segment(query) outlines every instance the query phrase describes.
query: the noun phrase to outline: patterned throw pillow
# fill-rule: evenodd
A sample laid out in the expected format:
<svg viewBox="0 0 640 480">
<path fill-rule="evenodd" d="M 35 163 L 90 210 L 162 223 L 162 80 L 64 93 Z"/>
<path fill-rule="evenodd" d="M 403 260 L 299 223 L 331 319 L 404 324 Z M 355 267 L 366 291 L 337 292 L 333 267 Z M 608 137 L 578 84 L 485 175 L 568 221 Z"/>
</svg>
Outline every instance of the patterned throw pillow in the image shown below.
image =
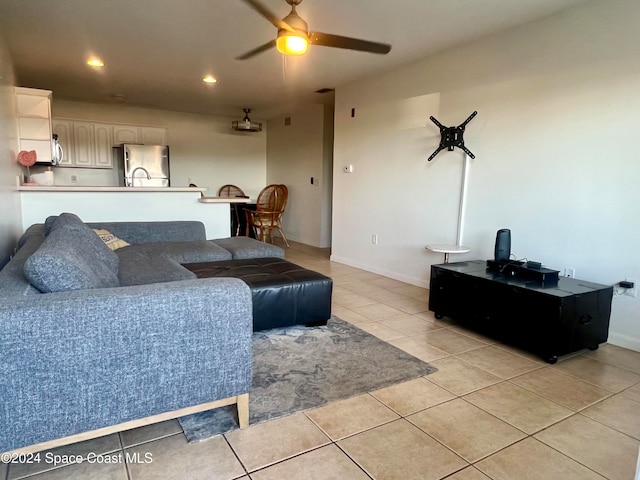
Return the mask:
<svg viewBox="0 0 640 480">
<path fill-rule="evenodd" d="M 117 237 L 113 234 L 107 230 L 103 229 L 92 229 L 110 249 L 115 251 L 116 250 L 124 247 L 129 246 L 129 243 Z"/>
</svg>

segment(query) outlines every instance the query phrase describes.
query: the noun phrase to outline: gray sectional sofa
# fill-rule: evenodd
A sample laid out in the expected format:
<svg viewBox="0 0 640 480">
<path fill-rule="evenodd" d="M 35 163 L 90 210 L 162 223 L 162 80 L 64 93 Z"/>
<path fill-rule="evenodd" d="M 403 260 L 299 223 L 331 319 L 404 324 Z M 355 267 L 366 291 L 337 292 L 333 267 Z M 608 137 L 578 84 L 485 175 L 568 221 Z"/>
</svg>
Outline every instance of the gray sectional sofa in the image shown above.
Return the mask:
<svg viewBox="0 0 640 480">
<path fill-rule="evenodd" d="M 237 403 L 241 424 L 248 422 L 248 394 L 252 373 L 252 305 L 250 288 L 237 278 L 197 278 L 180 263 L 260 257 L 284 257 L 283 250 L 245 237 L 208 241 L 201 222 L 121 222 L 85 224 L 73 214 L 62 214 L 30 227 L 20 239 L 18 252 L 0 272 L 0 452 L 39 450 L 224 405 Z M 131 245 L 112 251 L 92 229 L 105 229 Z"/>
</svg>

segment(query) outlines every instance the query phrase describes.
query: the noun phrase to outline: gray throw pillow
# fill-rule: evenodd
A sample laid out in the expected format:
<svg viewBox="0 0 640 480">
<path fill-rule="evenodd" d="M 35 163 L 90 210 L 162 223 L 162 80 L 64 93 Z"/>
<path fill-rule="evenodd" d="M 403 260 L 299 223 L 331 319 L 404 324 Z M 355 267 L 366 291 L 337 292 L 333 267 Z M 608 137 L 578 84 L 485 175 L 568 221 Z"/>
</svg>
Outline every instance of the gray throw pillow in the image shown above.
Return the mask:
<svg viewBox="0 0 640 480">
<path fill-rule="evenodd" d="M 25 275 L 33 286 L 43 293 L 71 290 L 112 287 L 120 285 L 117 273 L 119 260 L 116 254 L 108 248 L 88 226 L 84 225 L 69 224 L 53 228 L 40 247 L 26 261 L 24 267 Z"/>
<path fill-rule="evenodd" d="M 76 215 L 72 213 L 63 213 L 58 216 L 50 216 L 45 220 L 44 227 L 44 232 L 45 236 L 49 234 L 53 229 L 64 226 L 69 224 L 74 225 L 84 224 L 80 218 Z"/>
</svg>

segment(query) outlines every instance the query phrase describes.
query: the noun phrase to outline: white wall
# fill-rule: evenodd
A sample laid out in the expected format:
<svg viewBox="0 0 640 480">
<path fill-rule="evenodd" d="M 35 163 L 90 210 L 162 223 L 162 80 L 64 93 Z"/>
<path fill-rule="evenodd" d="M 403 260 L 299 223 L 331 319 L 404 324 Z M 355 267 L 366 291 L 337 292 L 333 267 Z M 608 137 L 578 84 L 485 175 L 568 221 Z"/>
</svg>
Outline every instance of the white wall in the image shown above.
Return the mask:
<svg viewBox="0 0 640 480">
<path fill-rule="evenodd" d="M 316 246 L 324 248 L 330 247 L 332 242 L 332 213 L 333 205 L 332 201 L 333 187 L 333 157 L 334 135 L 334 117 L 335 111 L 333 101 L 330 105 L 325 105 L 324 111 L 323 134 L 323 153 L 322 182 L 320 186 L 322 192 L 320 236 L 320 242 Z"/>
<path fill-rule="evenodd" d="M 471 161 L 463 243 L 473 250 L 454 259 L 491 258 L 497 229 L 512 229 L 512 252 L 560 270 L 568 266 L 576 269 L 576 277 L 610 285 L 626 278 L 640 279 L 640 187 L 640 164 L 636 144 L 640 106 L 640 4 L 632 0 L 593 3 L 442 54 L 384 75 L 336 90 L 334 173 L 333 259 L 424 286 L 428 285 L 430 264 L 442 263 L 442 255 L 423 250 L 427 243 L 455 243 L 459 191 L 463 157 L 462 151 L 442 152 L 430 163 L 426 160 L 439 143 L 439 131 L 428 119 L 432 114 L 446 126 L 458 125 L 475 109 L 479 115 L 466 127 L 466 145 L 477 157 Z M 614 301 L 609 341 L 640 351 L 639 298 L 617 297 Z M 341 173 L 343 165 L 354 164 L 354 174 Z M 371 234 L 378 234 L 378 245 L 371 245 Z M 356 118 L 350 118 L 351 109 L 356 108 Z"/>
<path fill-rule="evenodd" d="M 290 125 L 285 125 L 284 117 L 268 121 L 267 158 L 267 183 L 282 183 L 288 186 L 289 199 L 283 219 L 283 230 L 289 239 L 318 247 L 329 247 L 331 239 L 330 232 L 331 175 L 331 141 L 330 133 L 325 134 L 326 128 L 326 108 L 331 114 L 331 108 L 318 104 L 310 104 L 288 116 L 291 120 Z M 314 184 L 309 180 L 314 177 Z"/>
<path fill-rule="evenodd" d="M 96 104 L 58 100 L 53 92 L 52 116 L 113 123 L 136 124 L 166 127 L 168 131 L 168 143 L 170 147 L 170 165 L 172 186 L 187 186 L 190 182 L 208 188 L 207 195 L 215 196 L 219 187 L 230 182 L 239 186 L 249 195 L 255 197 L 266 182 L 266 131 L 255 133 L 234 132 L 231 128 L 231 121 L 241 119 L 192 114 L 111 104 Z M 70 175 L 78 175 L 78 184 L 93 185 L 106 185 L 105 181 L 112 182 L 113 172 L 95 169 L 56 168 L 56 183 L 64 183 L 71 184 Z"/>
<path fill-rule="evenodd" d="M 14 92 L 15 79 L 12 59 L 1 36 L 0 38 L 0 203 L 1 207 L 0 212 L 0 268 L 7 262 L 15 247 L 18 238 L 22 231 L 20 200 L 16 187 L 16 176 L 22 173 L 16 161 L 18 145 L 17 138 L 17 123 L 15 107 Z"/>
</svg>

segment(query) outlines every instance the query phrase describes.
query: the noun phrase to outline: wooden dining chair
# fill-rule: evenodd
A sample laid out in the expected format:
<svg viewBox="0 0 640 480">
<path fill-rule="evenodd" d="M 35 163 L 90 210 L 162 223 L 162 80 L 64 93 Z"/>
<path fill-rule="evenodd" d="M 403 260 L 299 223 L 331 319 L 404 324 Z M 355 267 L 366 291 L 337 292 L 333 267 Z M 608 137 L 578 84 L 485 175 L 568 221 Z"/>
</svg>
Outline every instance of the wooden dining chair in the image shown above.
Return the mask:
<svg viewBox="0 0 640 480">
<path fill-rule="evenodd" d="M 217 194 L 218 197 L 232 198 L 233 197 L 246 197 L 244 192 L 240 187 L 231 184 L 227 184 L 220 187 Z"/>
<path fill-rule="evenodd" d="M 273 230 L 277 229 L 287 247 L 290 247 L 282 228 L 281 221 L 288 199 L 288 188 L 282 184 L 272 184 L 267 186 L 259 193 L 256 204 L 256 210 L 244 209 L 246 217 L 247 223 L 246 235 L 249 236 L 250 229 L 254 230 L 257 239 L 258 238 L 265 243 L 268 234 L 271 243 L 273 243 Z"/>
</svg>

